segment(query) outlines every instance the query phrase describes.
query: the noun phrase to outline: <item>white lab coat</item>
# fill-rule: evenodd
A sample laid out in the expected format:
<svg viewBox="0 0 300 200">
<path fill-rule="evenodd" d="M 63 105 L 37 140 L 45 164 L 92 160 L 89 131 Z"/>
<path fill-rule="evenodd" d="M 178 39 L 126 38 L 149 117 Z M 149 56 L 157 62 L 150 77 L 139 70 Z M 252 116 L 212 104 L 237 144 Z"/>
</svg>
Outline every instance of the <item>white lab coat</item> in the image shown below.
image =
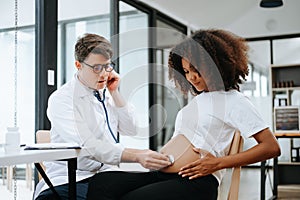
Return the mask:
<svg viewBox="0 0 300 200">
<path fill-rule="evenodd" d="M 100 171 L 107 171 L 113 165 L 119 165 L 122 152 L 124 148 L 120 143 L 116 144 L 111 135 L 107 126 L 105 113 L 101 104 L 93 95 L 93 90 L 88 88 L 81 83 L 75 75 L 71 81 L 67 83 L 56 91 L 49 97 L 48 104 L 47 115 L 51 123 L 51 142 L 70 142 L 79 144 L 81 146 L 88 147 L 90 155 L 78 158 L 76 176 L 76 180 L 79 181 L 89 177 Z M 110 126 L 116 136 L 117 132 L 124 135 L 136 135 L 136 130 L 134 120 L 133 110 L 131 106 L 127 105 L 123 107 L 115 107 L 113 100 L 108 91 L 106 91 L 105 103 L 107 108 Z M 52 162 L 44 162 L 46 169 L 46 173 L 54 186 L 68 183 L 67 167 L 67 163 L 63 161 L 54 161 Z M 35 193 L 35 198 L 42 191 L 48 188 L 47 184 L 42 180 L 37 185 Z M 100 167 L 103 162 L 104 166 Z"/>
</svg>

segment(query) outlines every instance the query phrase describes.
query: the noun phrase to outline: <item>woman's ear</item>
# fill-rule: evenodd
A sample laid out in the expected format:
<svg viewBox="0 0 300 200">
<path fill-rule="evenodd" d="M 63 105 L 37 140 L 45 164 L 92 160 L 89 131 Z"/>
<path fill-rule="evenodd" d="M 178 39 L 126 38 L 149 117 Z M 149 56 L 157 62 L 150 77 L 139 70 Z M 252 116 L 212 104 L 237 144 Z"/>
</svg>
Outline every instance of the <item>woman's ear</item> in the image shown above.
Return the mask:
<svg viewBox="0 0 300 200">
<path fill-rule="evenodd" d="M 81 67 L 81 63 L 77 60 L 76 59 L 75 64 L 76 68 L 79 70 L 80 70 L 82 66 Z"/>
</svg>

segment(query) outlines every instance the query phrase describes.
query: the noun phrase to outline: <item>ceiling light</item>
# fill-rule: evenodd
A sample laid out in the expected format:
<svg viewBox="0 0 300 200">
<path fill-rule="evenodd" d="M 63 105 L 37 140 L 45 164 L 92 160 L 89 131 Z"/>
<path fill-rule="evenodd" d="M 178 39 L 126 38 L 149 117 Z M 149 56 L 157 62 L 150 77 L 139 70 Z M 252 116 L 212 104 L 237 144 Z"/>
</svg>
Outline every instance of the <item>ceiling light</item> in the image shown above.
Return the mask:
<svg viewBox="0 0 300 200">
<path fill-rule="evenodd" d="M 260 7 L 269 8 L 278 7 L 283 5 L 283 1 L 281 0 L 261 0 L 260 5 Z"/>
</svg>

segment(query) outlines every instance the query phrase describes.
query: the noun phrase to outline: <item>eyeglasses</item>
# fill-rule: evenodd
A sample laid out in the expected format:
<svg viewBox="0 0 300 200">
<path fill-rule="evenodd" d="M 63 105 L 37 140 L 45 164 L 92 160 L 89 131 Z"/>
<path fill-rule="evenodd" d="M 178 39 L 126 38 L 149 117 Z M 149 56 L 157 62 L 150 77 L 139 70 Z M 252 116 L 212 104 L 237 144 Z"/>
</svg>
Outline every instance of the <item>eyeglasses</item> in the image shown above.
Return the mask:
<svg viewBox="0 0 300 200">
<path fill-rule="evenodd" d="M 114 69 L 115 65 L 116 64 L 112 62 L 108 64 L 97 64 L 93 66 L 88 64 L 83 61 L 82 63 L 83 63 L 88 66 L 94 69 L 92 70 L 97 74 L 98 74 L 103 71 L 104 68 L 106 72 L 110 72 Z"/>
</svg>

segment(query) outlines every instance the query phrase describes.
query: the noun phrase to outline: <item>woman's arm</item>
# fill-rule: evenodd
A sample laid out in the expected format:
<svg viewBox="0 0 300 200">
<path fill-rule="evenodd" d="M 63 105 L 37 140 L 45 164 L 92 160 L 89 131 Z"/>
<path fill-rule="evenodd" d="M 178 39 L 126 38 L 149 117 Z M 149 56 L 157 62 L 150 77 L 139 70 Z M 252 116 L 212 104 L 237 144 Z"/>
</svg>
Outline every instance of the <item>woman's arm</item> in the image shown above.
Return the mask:
<svg viewBox="0 0 300 200">
<path fill-rule="evenodd" d="M 258 162 L 279 156 L 281 153 L 279 145 L 277 141 L 272 132 L 268 129 L 265 129 L 253 135 L 258 144 L 251 148 L 243 152 L 236 154 L 217 158 L 210 154 L 194 162 L 183 167 L 179 173 L 181 175 L 184 177 L 188 177 L 191 179 L 206 175 L 211 174 L 216 171 L 221 169 L 234 167 L 238 166 L 242 166 Z M 194 149 L 197 151 L 199 149 Z"/>
<path fill-rule="evenodd" d="M 242 152 L 238 154 L 227 156 L 220 158 L 221 162 L 220 163 L 220 169 L 233 167 L 238 166 L 242 166 L 258 162 L 279 156 L 281 153 L 279 145 L 277 141 L 272 132 L 268 129 L 264 129 L 253 136 L 258 143 L 258 144 L 246 151 Z"/>
</svg>

